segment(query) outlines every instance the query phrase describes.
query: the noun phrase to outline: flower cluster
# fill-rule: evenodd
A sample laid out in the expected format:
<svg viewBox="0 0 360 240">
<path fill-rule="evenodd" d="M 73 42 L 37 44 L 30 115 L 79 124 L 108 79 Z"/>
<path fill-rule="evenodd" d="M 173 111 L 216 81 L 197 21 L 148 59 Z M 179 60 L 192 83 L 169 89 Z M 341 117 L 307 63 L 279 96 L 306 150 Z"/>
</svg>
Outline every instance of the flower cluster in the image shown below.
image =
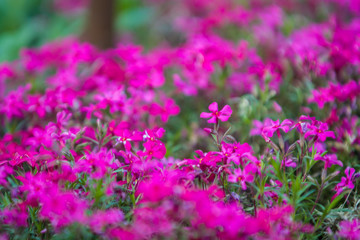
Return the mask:
<svg viewBox="0 0 360 240">
<path fill-rule="evenodd" d="M 360 22 L 358 1 L 332 1 L 259 0 L 243 5 L 234 0 L 195 0 L 173 1 L 154 0 L 145 2 L 161 12 L 165 23 L 171 25 L 174 32 L 158 34 L 181 35 L 181 42 L 171 40 L 146 50 L 123 39 L 113 48 L 103 51 L 71 37 L 46 44 L 36 49 L 23 49 L 18 60 L 0 64 L 0 234 L 0 239 L 50 239 L 54 237 L 90 239 L 295 239 L 328 238 L 359 239 L 358 191 L 360 140 L 359 104 L 360 100 Z M 59 9 L 67 9 L 72 1 L 55 1 Z M 156 21 L 154 29 L 169 29 Z M 80 9 L 88 1 L 74 1 Z"/>
</svg>

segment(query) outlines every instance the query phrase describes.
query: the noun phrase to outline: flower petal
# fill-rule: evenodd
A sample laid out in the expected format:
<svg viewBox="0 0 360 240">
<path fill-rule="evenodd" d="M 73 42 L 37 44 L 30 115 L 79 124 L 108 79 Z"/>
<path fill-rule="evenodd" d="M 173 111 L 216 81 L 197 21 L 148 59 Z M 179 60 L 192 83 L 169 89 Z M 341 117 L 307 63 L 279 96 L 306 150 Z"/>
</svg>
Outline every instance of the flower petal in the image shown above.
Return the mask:
<svg viewBox="0 0 360 240">
<path fill-rule="evenodd" d="M 216 123 L 216 119 L 218 118 L 215 117 L 210 118 L 207 122 L 210 123 Z"/>
<path fill-rule="evenodd" d="M 220 112 L 221 115 L 225 115 L 230 117 L 232 113 L 232 110 L 230 106 L 229 105 L 225 105 L 221 111 Z"/>
<path fill-rule="evenodd" d="M 200 114 L 200 118 L 208 118 L 212 117 L 212 113 L 203 112 Z"/>
<path fill-rule="evenodd" d="M 219 119 L 224 122 L 228 120 L 230 117 L 231 116 L 227 116 L 221 115 L 220 114 Z"/>
<path fill-rule="evenodd" d="M 209 105 L 209 110 L 213 112 L 217 112 L 218 110 L 218 103 L 216 102 L 214 102 Z"/>
</svg>

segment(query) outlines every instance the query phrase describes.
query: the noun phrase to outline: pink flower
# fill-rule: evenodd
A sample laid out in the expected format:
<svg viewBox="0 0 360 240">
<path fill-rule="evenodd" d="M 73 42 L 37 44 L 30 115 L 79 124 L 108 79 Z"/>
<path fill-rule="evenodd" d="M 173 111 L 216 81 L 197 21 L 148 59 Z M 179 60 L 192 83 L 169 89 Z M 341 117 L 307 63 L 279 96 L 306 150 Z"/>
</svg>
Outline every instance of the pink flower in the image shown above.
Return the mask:
<svg viewBox="0 0 360 240">
<path fill-rule="evenodd" d="M 4 166 L 0 166 L 0 186 L 6 186 L 7 184 L 7 177 L 11 175 L 14 171 L 12 167 L 10 167 L 7 165 L 2 165 Z"/>
<path fill-rule="evenodd" d="M 232 113 L 232 110 L 230 106 L 229 105 L 225 105 L 221 111 L 218 110 L 218 104 L 215 102 L 213 102 L 213 103 L 209 105 L 209 110 L 211 111 L 210 113 L 204 112 L 201 113 L 200 118 L 210 118 L 208 121 L 208 123 L 217 123 L 219 119 L 224 122 L 228 120 L 230 117 Z"/>
<path fill-rule="evenodd" d="M 105 230 L 105 227 L 109 225 L 117 225 L 122 221 L 124 217 L 122 212 L 118 209 L 109 209 L 105 210 L 98 210 L 93 213 L 91 217 L 89 217 L 88 223 L 90 227 L 94 232 L 99 233 L 100 233 Z"/>
<path fill-rule="evenodd" d="M 282 166 L 286 165 L 284 166 L 289 167 L 295 168 L 297 166 L 296 162 L 292 161 L 294 160 L 290 158 L 287 158 L 283 160 L 281 164 L 281 166 Z"/>
<path fill-rule="evenodd" d="M 336 234 L 340 237 L 351 240 L 359 240 L 360 238 L 360 221 L 359 219 L 355 219 L 351 221 L 342 221 L 339 225 L 339 232 Z"/>
<path fill-rule="evenodd" d="M 74 166 L 74 171 L 77 173 L 86 172 L 90 174 L 92 178 L 99 179 L 103 178 L 107 173 L 113 169 L 117 169 L 117 166 L 113 159 L 113 152 L 111 151 L 106 151 L 105 149 L 101 149 L 101 151 L 97 153 L 93 153 L 85 154 L 83 158 L 77 161 Z"/>
<path fill-rule="evenodd" d="M 272 137 L 275 131 L 279 135 L 280 135 L 280 131 L 278 130 L 282 129 L 285 133 L 289 132 L 290 128 L 290 126 L 294 123 L 290 120 L 286 119 L 281 123 L 281 125 L 279 120 L 275 121 L 276 122 L 272 121 L 271 122 L 269 125 L 269 126 L 263 128 L 262 133 L 262 135 L 267 142 L 271 136 Z"/>
<path fill-rule="evenodd" d="M 335 135 L 333 131 L 328 131 L 328 125 L 325 123 L 320 123 L 320 126 L 309 126 L 309 128 L 310 130 L 306 132 L 304 136 L 306 140 L 309 136 L 313 136 L 317 137 L 320 141 L 324 142 L 328 137 L 335 139 Z"/>
<path fill-rule="evenodd" d="M 258 120 L 253 120 L 253 127 L 250 131 L 250 136 L 258 135 L 262 135 L 261 134 L 264 128 L 270 125 L 271 125 L 272 120 L 269 118 L 265 118 L 263 122 L 262 122 Z"/>
<path fill-rule="evenodd" d="M 273 103 L 273 107 L 274 109 L 277 113 L 281 113 L 282 112 L 282 108 L 281 107 L 278 103 L 274 101 Z"/>
<path fill-rule="evenodd" d="M 9 63 L 1 63 L 0 66 L 0 79 L 3 79 L 12 78 L 16 76 L 16 74 L 14 70 L 12 65 Z"/>
<path fill-rule="evenodd" d="M 174 74 L 173 77 L 174 82 L 174 86 L 176 86 L 184 95 L 188 96 L 192 96 L 197 94 L 197 89 L 191 84 L 182 80 L 178 74 Z"/>
<path fill-rule="evenodd" d="M 158 159 L 162 159 L 165 155 L 166 154 L 166 150 L 165 146 L 162 142 L 158 141 L 149 141 L 145 143 L 144 144 L 145 149 L 143 152 L 139 151 L 138 154 L 140 156 L 145 156 L 149 159 L 151 159 L 154 157 Z"/>
<path fill-rule="evenodd" d="M 324 168 L 326 169 L 332 166 L 332 165 L 336 165 L 343 166 L 343 163 L 339 160 L 337 158 L 336 154 L 327 154 L 323 156 L 322 156 L 319 154 L 315 154 L 314 160 L 320 160 L 325 162 L 325 164 Z"/>
<path fill-rule="evenodd" d="M 316 89 L 312 91 L 313 96 L 308 99 L 308 102 L 316 102 L 320 109 L 324 108 L 325 103 L 331 102 L 331 103 L 335 101 L 336 100 L 340 102 L 343 102 L 347 100 L 352 100 L 358 96 L 359 94 L 359 87 L 358 83 L 352 80 L 346 84 L 343 85 L 330 83 L 328 87 L 324 88 L 319 88 L 317 91 Z"/>
<path fill-rule="evenodd" d="M 168 180 L 162 178 L 164 177 L 159 174 L 154 174 L 150 180 L 141 182 L 138 189 L 136 193 L 137 195 L 142 194 L 141 202 L 157 202 L 162 200 L 173 195 L 174 195 L 175 187 L 174 187 L 172 182 Z"/>
<path fill-rule="evenodd" d="M 39 217 L 42 219 L 48 219 L 56 229 L 69 225 L 75 222 L 81 223 L 86 221 L 86 217 L 85 212 L 87 208 L 87 202 L 77 197 L 71 192 L 61 192 L 57 189 L 51 189 L 50 191 L 42 195 L 42 198 L 40 199 L 42 207 L 39 212 Z"/>
<path fill-rule="evenodd" d="M 214 152 L 212 152 L 204 153 L 204 152 L 200 150 L 196 150 L 195 153 L 196 153 L 200 156 L 198 157 L 194 156 L 195 160 L 190 159 L 188 162 L 190 164 L 194 164 L 198 165 L 202 167 L 209 166 L 216 166 L 217 163 L 221 161 L 221 157 L 218 153 Z"/>
<path fill-rule="evenodd" d="M 308 100 L 309 103 L 313 102 L 317 103 L 318 107 L 321 109 L 324 107 L 325 103 L 334 101 L 334 97 L 329 93 L 328 89 L 320 88 L 318 89 L 320 90 L 313 90 L 312 93 L 313 96 L 310 98 Z"/>
<path fill-rule="evenodd" d="M 144 142 L 145 140 L 150 141 L 157 141 L 164 136 L 165 132 L 166 131 L 162 128 L 155 128 L 151 130 L 149 129 L 145 130 L 143 136 Z"/>
<path fill-rule="evenodd" d="M 30 90 L 31 86 L 30 84 L 25 85 L 27 86 L 17 88 L 16 90 L 10 91 L 9 92 L 5 98 L 1 100 L 0 105 L 0 114 L 3 115 L 7 116 L 7 118 L 11 119 L 15 117 L 16 117 L 20 118 L 24 116 L 24 110 L 28 109 L 27 108 L 27 106 L 24 100 L 24 96 L 26 96 L 28 91 Z"/>
<path fill-rule="evenodd" d="M 132 146 L 130 142 L 133 141 L 140 141 L 141 139 L 135 132 L 135 134 L 130 132 L 128 129 L 118 129 L 120 130 L 116 130 L 116 134 L 118 137 L 117 139 L 117 143 L 122 143 L 127 151 L 130 151 Z"/>
<path fill-rule="evenodd" d="M 235 169 L 234 174 L 230 174 L 228 178 L 228 181 L 233 183 L 240 182 L 243 190 L 245 190 L 247 189 L 246 184 L 246 182 L 253 182 L 254 180 L 254 176 L 250 174 L 251 172 L 251 168 L 253 168 L 249 165 L 245 166 L 244 170 L 240 169 Z"/>
<path fill-rule="evenodd" d="M 159 104 L 155 103 L 151 104 L 148 111 L 149 111 L 150 114 L 155 116 L 158 115 L 160 116 L 162 121 L 165 122 L 167 122 L 170 116 L 173 116 L 179 114 L 180 110 L 180 106 L 176 105 L 174 100 L 169 98 L 170 99 L 165 100 L 165 102 L 164 106 L 160 106 Z"/>
<path fill-rule="evenodd" d="M 16 226 L 27 226 L 28 223 L 27 222 L 28 215 L 27 208 L 26 204 L 22 203 L 19 203 L 13 208 L 12 209 L 6 208 L 2 210 L 0 210 L 0 222 L 3 224 L 1 225 L 6 224 Z"/>
<path fill-rule="evenodd" d="M 353 168 L 347 167 L 345 171 L 346 177 L 342 177 L 341 180 L 342 181 L 338 184 L 337 184 L 336 188 L 342 188 L 346 187 L 350 189 L 353 189 L 354 187 L 354 185 L 352 181 L 352 178 L 355 172 L 355 169 Z"/>
<path fill-rule="evenodd" d="M 341 182 L 336 185 L 334 189 L 336 192 L 336 194 L 332 197 L 332 201 L 334 199 L 342 193 L 345 188 L 353 189 L 354 188 L 354 184 L 352 180 L 353 176 L 355 172 L 355 169 L 353 168 L 347 167 L 345 171 L 346 177 L 342 177 L 341 180 Z"/>
</svg>

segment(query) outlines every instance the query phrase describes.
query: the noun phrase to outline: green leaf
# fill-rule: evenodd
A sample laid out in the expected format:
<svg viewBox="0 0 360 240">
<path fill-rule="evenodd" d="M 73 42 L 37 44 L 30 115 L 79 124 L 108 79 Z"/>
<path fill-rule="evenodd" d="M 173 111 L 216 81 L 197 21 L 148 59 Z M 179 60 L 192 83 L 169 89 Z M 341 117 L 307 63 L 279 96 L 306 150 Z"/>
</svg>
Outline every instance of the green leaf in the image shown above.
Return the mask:
<svg viewBox="0 0 360 240">
<path fill-rule="evenodd" d="M 315 229 L 318 229 L 324 220 L 325 218 L 329 213 L 337 204 L 346 194 L 350 192 L 350 190 L 347 190 L 343 192 L 332 201 L 326 208 L 323 213 L 321 217 L 318 221 L 315 227 Z"/>
</svg>

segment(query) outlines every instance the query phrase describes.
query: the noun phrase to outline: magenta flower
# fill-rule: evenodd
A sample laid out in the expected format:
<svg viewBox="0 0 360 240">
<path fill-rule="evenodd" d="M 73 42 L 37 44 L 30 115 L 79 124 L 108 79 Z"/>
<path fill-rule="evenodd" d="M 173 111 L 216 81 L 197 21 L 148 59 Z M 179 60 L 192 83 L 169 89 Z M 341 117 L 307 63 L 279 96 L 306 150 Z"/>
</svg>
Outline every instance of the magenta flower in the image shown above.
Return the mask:
<svg viewBox="0 0 360 240">
<path fill-rule="evenodd" d="M 270 125 L 271 125 L 272 120 L 269 118 L 265 118 L 263 122 L 262 122 L 258 120 L 254 120 L 253 123 L 253 127 L 250 131 L 250 136 L 258 135 L 262 135 L 261 134 L 264 128 Z"/>
<path fill-rule="evenodd" d="M 309 104 L 310 103 L 313 102 L 317 103 L 318 107 L 322 110 L 325 104 L 326 103 L 334 101 L 334 97 L 329 93 L 328 89 L 323 88 L 319 88 L 319 90 L 313 90 L 312 93 L 313 96 L 308 99 Z"/>
<path fill-rule="evenodd" d="M 342 193 L 345 188 L 353 189 L 354 188 L 354 184 L 352 180 L 353 178 L 354 172 L 355 174 L 355 169 L 353 168 L 347 167 L 345 171 L 346 177 L 342 177 L 341 180 L 341 182 L 336 185 L 334 189 L 336 192 L 336 194 L 332 197 L 332 201 L 334 199 Z"/>
<path fill-rule="evenodd" d="M 328 131 L 328 125 L 325 123 L 320 123 L 320 126 L 309 126 L 309 131 L 306 132 L 304 136 L 306 138 L 310 137 L 308 136 L 313 136 L 317 137 L 320 141 L 324 142 L 328 137 L 335 139 L 335 135 L 333 131 Z"/>
<path fill-rule="evenodd" d="M 352 178 L 355 172 L 355 169 L 353 168 L 347 167 L 345 171 L 346 177 L 342 177 L 341 180 L 342 181 L 338 184 L 337 184 L 336 188 L 342 188 L 346 187 L 350 189 L 353 189 L 354 187 L 354 185 L 352 181 Z"/>
<path fill-rule="evenodd" d="M 13 168 L 7 165 L 2 165 L 4 166 L 0 166 L 0 186 L 6 186 L 7 184 L 7 177 L 12 174 L 13 174 L 14 171 Z"/>
<path fill-rule="evenodd" d="M 218 153 L 214 152 L 212 152 L 204 153 L 204 152 L 200 150 L 196 150 L 195 153 L 196 153 L 200 156 L 198 157 L 194 156 L 195 160 L 190 159 L 190 160 L 187 161 L 191 164 L 194 164 L 202 166 L 216 166 L 217 163 L 221 161 L 221 157 Z"/>
<path fill-rule="evenodd" d="M 150 141 L 157 141 L 164 136 L 165 132 L 166 131 L 162 128 L 155 128 L 151 130 L 149 129 L 145 130 L 143 136 L 142 135 L 144 142 L 145 140 Z"/>
<path fill-rule="evenodd" d="M 319 160 L 324 161 L 325 165 L 324 166 L 325 169 L 329 168 L 333 165 L 336 165 L 343 166 L 343 163 L 339 160 L 337 158 L 336 154 L 327 154 L 323 156 L 322 156 L 319 154 L 315 154 L 314 159 L 314 160 L 318 161 Z"/>
<path fill-rule="evenodd" d="M 43 193 L 40 199 L 41 204 L 42 208 L 40 209 L 39 214 L 40 219 L 48 219 L 56 229 L 69 225 L 75 222 L 86 222 L 86 217 L 85 212 L 87 208 L 87 202 L 79 198 L 74 194 L 70 192 L 61 192 L 55 188 L 46 193 Z"/>
<path fill-rule="evenodd" d="M 14 67 L 10 65 L 12 64 L 6 63 L 1 63 L 0 66 L 0 79 L 3 79 L 12 78 L 16 76 L 16 74 L 13 68 Z"/>
<path fill-rule="evenodd" d="M 295 161 L 294 163 L 294 160 L 290 158 L 286 158 L 282 161 L 281 166 L 282 168 L 285 164 L 286 167 L 290 167 L 295 168 L 297 165 Z"/>
<path fill-rule="evenodd" d="M 226 144 L 228 143 L 223 142 L 221 146 L 221 150 L 220 155 L 225 159 L 231 158 L 232 154 L 234 153 L 234 149 L 232 145 L 230 144 Z"/>
<path fill-rule="evenodd" d="M 7 118 L 11 119 L 15 117 L 21 118 L 24 114 L 24 110 L 28 109 L 27 108 L 27 104 L 24 101 L 24 96 L 26 96 L 28 91 L 30 90 L 30 84 L 29 84 L 24 87 L 20 87 L 17 89 L 9 92 L 6 97 L 3 98 L 1 102 L 0 107 L 0 114 L 3 115 L 7 116 Z"/>
<path fill-rule="evenodd" d="M 360 238 L 360 220 L 356 219 L 355 219 L 351 221 L 342 221 L 339 225 L 339 232 L 337 233 L 339 237 L 341 237 L 345 239 L 354 240 L 359 240 Z"/>
<path fill-rule="evenodd" d="M 309 125 L 313 125 L 317 123 L 317 120 L 313 117 L 302 115 L 299 119 L 294 125 L 292 128 L 296 128 L 301 135 L 308 131 L 308 127 Z"/>
<path fill-rule="evenodd" d="M 173 183 L 166 179 L 165 182 L 163 178 L 164 177 L 159 174 L 154 174 L 150 180 L 141 182 L 138 189 L 137 194 L 141 194 L 143 195 L 141 201 L 144 202 L 155 202 L 160 201 L 165 198 L 172 196 L 174 194 L 174 190 Z"/>
<path fill-rule="evenodd" d="M 132 147 L 130 142 L 133 141 L 139 141 L 142 139 L 138 137 L 136 133 L 135 134 L 130 132 L 128 129 L 120 129 L 116 131 L 117 137 L 117 143 L 119 143 L 123 144 L 126 150 L 129 151 L 131 150 L 131 146 Z"/>
<path fill-rule="evenodd" d="M 166 154 L 166 150 L 165 146 L 162 142 L 158 141 L 154 142 L 153 141 L 149 141 L 143 144 L 145 148 L 143 152 L 139 151 L 138 154 L 140 156 L 146 156 L 148 160 L 149 159 L 152 159 L 153 157 L 158 159 L 162 159 L 165 155 Z"/>
<path fill-rule="evenodd" d="M 176 105 L 174 100 L 172 99 L 166 99 L 165 102 L 164 106 L 162 106 L 156 103 L 151 104 L 148 110 L 150 114 L 156 116 L 160 116 L 160 117 L 163 122 L 167 122 L 170 116 L 173 116 L 179 114 L 180 110 L 180 106 Z"/>
<path fill-rule="evenodd" d="M 218 104 L 215 102 L 213 102 L 213 103 L 209 105 L 209 110 L 211 111 L 210 113 L 206 112 L 202 112 L 200 115 L 200 118 L 210 118 L 208 121 L 208 123 L 217 123 L 219 119 L 224 122 L 228 120 L 230 117 L 232 113 L 232 110 L 230 106 L 229 105 L 225 105 L 219 112 L 218 108 Z"/>
<path fill-rule="evenodd" d="M 286 119 L 280 124 L 280 120 L 274 121 L 271 120 L 271 122 L 268 126 L 264 127 L 262 131 L 262 135 L 266 141 L 269 141 L 269 138 L 273 136 L 274 132 L 277 132 L 278 135 L 280 135 L 280 129 L 284 131 L 285 133 L 289 132 L 290 128 L 290 126 L 294 123 L 290 120 Z"/>
<path fill-rule="evenodd" d="M 320 109 L 322 109 L 326 103 L 331 102 L 331 103 L 335 101 L 336 100 L 340 102 L 343 102 L 347 100 L 353 100 L 358 95 L 359 89 L 359 85 L 353 80 L 344 85 L 331 83 L 325 88 L 319 88 L 312 91 L 313 96 L 308 99 L 308 102 L 316 102 Z"/>
<path fill-rule="evenodd" d="M 84 172 L 89 173 L 92 178 L 99 179 L 104 177 L 108 172 L 117 167 L 115 162 L 113 160 L 113 155 L 111 151 L 107 151 L 103 148 L 100 152 L 96 153 L 91 153 L 84 155 L 84 157 L 75 163 L 74 168 L 74 172 L 77 173 Z"/>
<path fill-rule="evenodd" d="M 122 212 L 118 209 L 113 208 L 115 209 L 100 210 L 96 210 L 91 216 L 88 220 L 88 224 L 93 231 L 99 234 L 103 232 L 107 226 L 111 225 L 115 225 L 122 221 L 124 217 Z"/>
<path fill-rule="evenodd" d="M 26 204 L 22 203 L 18 203 L 15 207 L 11 209 L 7 207 L 0 212 L 0 216 L 2 220 L 2 223 L 6 224 L 20 227 L 21 226 L 26 227 L 27 225 L 27 219 L 28 217 L 27 208 Z M 7 239 L 9 238 L 4 238 Z"/>
<path fill-rule="evenodd" d="M 240 182 L 241 185 L 243 190 L 245 190 L 247 189 L 246 184 L 246 182 L 253 182 L 254 180 L 254 176 L 250 174 L 252 169 L 253 168 L 249 165 L 245 166 L 244 170 L 240 169 L 235 169 L 234 174 L 230 174 L 228 178 L 228 181 L 233 183 Z"/>
</svg>

